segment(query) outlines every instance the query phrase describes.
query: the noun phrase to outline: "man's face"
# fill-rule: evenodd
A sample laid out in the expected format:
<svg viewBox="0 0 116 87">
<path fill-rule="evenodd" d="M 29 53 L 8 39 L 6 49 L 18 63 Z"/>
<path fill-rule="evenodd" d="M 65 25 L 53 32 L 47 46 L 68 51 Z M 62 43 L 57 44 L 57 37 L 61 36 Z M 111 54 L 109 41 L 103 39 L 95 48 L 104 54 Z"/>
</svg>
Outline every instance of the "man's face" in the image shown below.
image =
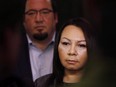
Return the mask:
<svg viewBox="0 0 116 87">
<path fill-rule="evenodd" d="M 26 30 L 27 33 L 32 41 L 34 40 L 37 41 L 42 41 L 48 39 L 49 41 L 52 37 L 55 30 L 55 26 L 57 22 L 57 17 L 55 13 L 54 15 L 53 9 L 51 3 L 51 1 L 49 0 L 27 0 L 25 10 L 24 26 Z"/>
</svg>

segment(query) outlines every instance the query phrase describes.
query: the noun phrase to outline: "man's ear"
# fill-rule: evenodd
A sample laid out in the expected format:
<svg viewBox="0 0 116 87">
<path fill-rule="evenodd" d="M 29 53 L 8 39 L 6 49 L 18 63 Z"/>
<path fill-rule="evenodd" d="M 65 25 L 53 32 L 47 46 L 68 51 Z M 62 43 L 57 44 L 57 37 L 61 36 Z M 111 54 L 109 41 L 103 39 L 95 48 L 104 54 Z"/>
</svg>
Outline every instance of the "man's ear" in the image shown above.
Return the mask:
<svg viewBox="0 0 116 87">
<path fill-rule="evenodd" d="M 56 13 L 54 13 L 55 22 L 58 23 L 58 14 Z"/>
</svg>

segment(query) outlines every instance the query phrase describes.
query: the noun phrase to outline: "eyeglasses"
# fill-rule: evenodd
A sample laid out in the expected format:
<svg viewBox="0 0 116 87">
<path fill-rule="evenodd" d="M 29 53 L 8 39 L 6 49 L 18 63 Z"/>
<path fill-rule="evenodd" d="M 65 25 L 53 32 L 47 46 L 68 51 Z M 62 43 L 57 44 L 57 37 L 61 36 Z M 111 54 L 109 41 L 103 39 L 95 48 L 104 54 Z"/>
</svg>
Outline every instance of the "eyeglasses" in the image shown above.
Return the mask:
<svg viewBox="0 0 116 87">
<path fill-rule="evenodd" d="M 33 17 L 37 16 L 38 12 L 39 12 L 41 16 L 46 17 L 47 16 L 52 12 L 54 11 L 49 9 L 45 9 L 37 10 L 32 9 L 24 13 L 27 15 L 31 17 Z"/>
</svg>

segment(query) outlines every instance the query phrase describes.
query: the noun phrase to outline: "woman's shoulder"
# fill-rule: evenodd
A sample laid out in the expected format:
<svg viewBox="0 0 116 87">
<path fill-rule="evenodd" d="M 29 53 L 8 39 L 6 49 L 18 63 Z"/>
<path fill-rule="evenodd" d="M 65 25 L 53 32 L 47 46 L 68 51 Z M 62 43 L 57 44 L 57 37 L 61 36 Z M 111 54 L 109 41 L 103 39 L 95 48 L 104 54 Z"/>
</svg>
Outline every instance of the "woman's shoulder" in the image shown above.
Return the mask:
<svg viewBox="0 0 116 87">
<path fill-rule="evenodd" d="M 46 75 L 45 75 L 35 80 L 35 87 L 46 87 L 43 85 L 45 85 L 49 82 L 47 81 L 51 81 L 49 79 L 51 78 L 52 74 L 48 74 Z"/>
</svg>

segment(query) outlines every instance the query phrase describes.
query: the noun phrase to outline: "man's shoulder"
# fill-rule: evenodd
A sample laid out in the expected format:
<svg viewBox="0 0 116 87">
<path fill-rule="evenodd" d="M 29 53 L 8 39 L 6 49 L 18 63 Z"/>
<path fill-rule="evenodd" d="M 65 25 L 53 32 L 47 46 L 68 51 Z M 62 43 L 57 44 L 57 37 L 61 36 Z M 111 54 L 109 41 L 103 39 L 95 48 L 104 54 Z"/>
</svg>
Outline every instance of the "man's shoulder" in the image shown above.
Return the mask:
<svg viewBox="0 0 116 87">
<path fill-rule="evenodd" d="M 52 74 L 48 74 L 46 75 L 45 75 L 37 79 L 36 78 L 35 85 L 37 87 L 41 87 L 45 85 L 49 80 L 51 78 Z"/>
<path fill-rule="evenodd" d="M 45 75 L 35 80 L 37 81 L 34 82 L 38 83 L 39 81 L 39 83 L 43 81 L 47 81 L 52 75 L 53 74 L 49 74 Z"/>
</svg>

